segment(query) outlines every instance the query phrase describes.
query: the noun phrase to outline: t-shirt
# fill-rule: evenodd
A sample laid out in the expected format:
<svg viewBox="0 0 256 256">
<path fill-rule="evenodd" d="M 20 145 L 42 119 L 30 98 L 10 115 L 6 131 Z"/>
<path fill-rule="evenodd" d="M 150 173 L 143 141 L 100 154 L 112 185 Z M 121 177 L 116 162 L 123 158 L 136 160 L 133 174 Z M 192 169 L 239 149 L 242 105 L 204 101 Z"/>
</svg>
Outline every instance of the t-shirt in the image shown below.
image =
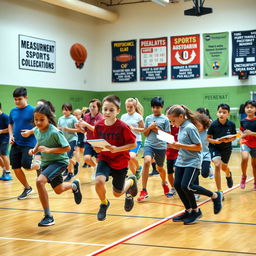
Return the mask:
<svg viewBox="0 0 256 256">
<path fill-rule="evenodd" d="M 246 117 L 246 118 L 240 121 L 240 129 L 241 131 L 248 130 L 253 131 L 251 132 L 256 132 L 256 117 L 252 119 L 248 119 L 248 117 Z M 249 147 L 256 148 L 256 136 L 248 135 L 246 135 L 240 140 L 240 144 L 244 144 L 248 146 Z"/>
<path fill-rule="evenodd" d="M 57 129 L 54 125 L 50 124 L 47 130 L 48 131 L 42 132 L 38 129 L 40 128 L 35 128 L 34 131 L 35 136 L 37 140 L 38 145 L 39 145 L 51 148 L 64 147 L 70 146 L 69 145 L 69 144 L 62 132 Z M 42 161 L 42 165 L 43 167 L 55 162 L 63 163 L 65 164 L 69 164 L 69 159 L 67 153 L 45 153 L 41 152 Z"/>
<path fill-rule="evenodd" d="M 135 112 L 131 115 L 127 113 L 121 116 L 121 120 L 130 126 L 134 127 L 135 128 L 139 128 L 139 121 L 140 123 L 143 119 L 143 118 L 139 113 Z M 142 137 L 140 132 L 132 131 L 136 137 L 136 141 L 142 141 Z"/>
<path fill-rule="evenodd" d="M 85 113 L 83 120 L 90 124 L 90 125 L 95 126 L 95 124 L 99 121 L 104 119 L 103 115 L 100 113 L 99 113 L 95 116 L 94 117 L 90 114 L 92 113 L 87 113 L 86 115 Z M 93 131 L 92 131 L 89 129 L 84 129 L 87 131 L 86 138 L 88 139 L 92 139 L 93 137 Z"/>
<path fill-rule="evenodd" d="M 119 147 L 119 146 L 123 146 L 129 144 L 135 143 L 136 139 L 135 135 L 132 132 L 128 125 L 126 124 L 122 121 L 118 119 L 117 119 L 115 123 L 113 125 L 109 126 L 105 125 L 104 120 L 102 120 L 96 123 L 94 131 L 94 138 L 96 139 L 100 138 L 104 139 L 112 145 Z M 126 151 L 119 152 L 115 153 L 111 153 L 110 151 L 103 151 L 99 153 L 98 158 L 100 160 L 107 162 L 110 167 L 114 169 L 122 169 L 128 167 L 128 163 L 130 158 L 128 150 Z"/>
<path fill-rule="evenodd" d="M 9 118 L 7 114 L 3 113 L 1 114 L 0 115 L 0 130 L 2 130 L 8 128 L 9 120 Z M 1 134 L 0 135 L 0 143 L 4 142 L 8 142 L 9 140 L 9 133 L 3 133 Z"/>
<path fill-rule="evenodd" d="M 164 131 L 166 132 L 170 132 L 170 124 L 168 119 L 165 115 L 161 114 L 160 116 L 156 116 L 152 114 L 152 115 L 147 116 L 145 120 L 145 128 L 148 128 L 151 123 L 156 122 L 158 127 L 159 128 Z M 150 132 L 146 138 L 145 141 L 144 146 L 149 146 L 156 149 L 162 150 L 166 150 L 167 146 L 167 143 L 157 138 L 157 134 L 153 131 L 150 131 Z"/>
<path fill-rule="evenodd" d="M 214 139 L 220 138 L 227 135 L 236 134 L 236 128 L 234 123 L 228 120 L 227 120 L 225 124 L 220 123 L 218 119 L 214 121 L 213 121 L 210 126 L 207 133 L 212 136 L 213 140 Z M 216 148 L 220 150 L 228 150 L 232 149 L 232 142 L 226 143 L 223 142 L 219 144 L 215 144 L 209 143 L 209 148 Z"/>
<path fill-rule="evenodd" d="M 36 144 L 36 140 L 34 135 L 30 135 L 29 137 L 22 137 L 21 132 L 21 130 L 26 129 L 31 130 L 33 127 L 33 113 L 34 109 L 35 108 L 30 105 L 28 105 L 23 108 L 20 108 L 16 107 L 11 110 L 9 117 L 9 123 L 14 126 L 13 127 L 13 133 L 14 139 L 16 144 L 20 146 L 25 146 L 34 147 Z"/>
<path fill-rule="evenodd" d="M 58 126 L 62 128 L 67 127 L 73 129 L 75 128 L 75 125 L 78 121 L 76 117 L 72 115 L 71 115 L 67 117 L 63 116 L 58 119 Z M 67 131 L 63 131 L 63 133 L 68 142 L 77 141 L 78 139 L 77 133 Z"/>
<path fill-rule="evenodd" d="M 167 148 L 166 155 L 167 160 L 173 160 L 177 158 L 178 156 L 178 150 L 171 148 Z M 175 136 L 174 137 L 174 140 L 177 141 L 178 141 L 178 136 L 179 128 L 171 125 L 171 135 Z"/>
<path fill-rule="evenodd" d="M 178 157 L 175 163 L 175 166 L 180 167 L 191 167 L 199 169 L 201 168 L 202 156 L 201 151 L 193 151 L 181 148 L 178 153 Z M 189 120 L 185 120 L 187 121 L 183 122 L 179 129 L 178 137 L 178 141 L 179 143 L 188 145 L 195 144 L 201 144 L 201 141 L 199 133 L 196 127 Z"/>
<path fill-rule="evenodd" d="M 211 161 L 211 157 L 209 149 L 209 142 L 207 140 L 207 130 L 205 130 L 199 133 L 200 135 L 202 147 L 202 160 L 205 161 Z"/>
</svg>

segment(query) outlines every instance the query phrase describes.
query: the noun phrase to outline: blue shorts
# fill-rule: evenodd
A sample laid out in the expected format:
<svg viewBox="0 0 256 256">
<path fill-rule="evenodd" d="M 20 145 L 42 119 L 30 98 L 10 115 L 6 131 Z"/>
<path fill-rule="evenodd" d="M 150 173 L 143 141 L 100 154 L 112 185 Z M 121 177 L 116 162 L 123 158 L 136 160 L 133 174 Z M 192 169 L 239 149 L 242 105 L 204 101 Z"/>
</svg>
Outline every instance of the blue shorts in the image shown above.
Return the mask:
<svg viewBox="0 0 256 256">
<path fill-rule="evenodd" d="M 97 158 L 98 154 L 99 153 L 96 153 L 91 145 L 92 144 L 90 144 L 87 142 L 85 142 L 84 147 L 84 155 L 91 155 L 93 157 Z"/>
<path fill-rule="evenodd" d="M 67 166 L 67 164 L 56 162 L 51 164 L 50 164 L 46 166 L 42 167 L 42 170 L 41 175 L 43 175 L 48 179 L 48 183 L 50 183 L 52 187 L 53 188 L 54 188 L 59 185 L 63 183 L 63 179 L 62 172 L 66 170 Z"/>
<path fill-rule="evenodd" d="M 211 160 L 214 160 L 216 158 L 220 158 L 224 164 L 228 164 L 232 151 L 232 148 L 229 148 L 225 150 L 220 150 L 216 148 L 209 148 L 209 149 L 211 156 Z"/>
<path fill-rule="evenodd" d="M 168 174 L 173 174 L 174 172 L 175 165 L 176 159 L 169 159 L 171 160 L 167 159 L 167 170 Z"/>
<path fill-rule="evenodd" d="M 144 146 L 144 157 L 148 155 L 155 159 L 156 165 L 160 167 L 163 167 L 165 159 L 166 154 L 166 150 L 160 150 L 153 148 L 149 146 Z"/>
<path fill-rule="evenodd" d="M 136 153 L 136 155 L 137 155 L 141 147 L 142 143 L 141 141 L 137 141 L 136 144 L 137 144 L 136 148 L 134 148 L 128 151 L 131 152 Z"/>
<path fill-rule="evenodd" d="M 6 140 L 6 142 L 2 141 L 4 142 L 0 142 L 0 155 L 6 156 L 8 152 L 8 148 L 9 144 Z"/>
<path fill-rule="evenodd" d="M 70 142 L 69 143 L 69 144 L 71 148 L 72 149 L 68 152 L 67 153 L 67 154 L 70 160 L 73 156 L 73 153 L 75 149 L 77 142 L 76 141 L 72 141 Z"/>
<path fill-rule="evenodd" d="M 245 151 L 250 153 L 250 154 L 252 158 L 256 158 L 256 148 L 253 148 L 248 146 L 244 144 L 242 144 L 241 147 L 241 152 Z"/>
<path fill-rule="evenodd" d="M 126 176 L 127 174 L 128 168 L 118 169 L 112 169 L 108 164 L 108 163 L 102 160 L 98 162 L 98 163 L 96 171 L 96 177 L 99 176 L 104 176 L 106 177 L 106 181 L 108 181 L 110 175 L 113 179 L 112 180 L 113 190 L 118 193 L 121 193 L 123 190 L 125 183 Z"/>
</svg>

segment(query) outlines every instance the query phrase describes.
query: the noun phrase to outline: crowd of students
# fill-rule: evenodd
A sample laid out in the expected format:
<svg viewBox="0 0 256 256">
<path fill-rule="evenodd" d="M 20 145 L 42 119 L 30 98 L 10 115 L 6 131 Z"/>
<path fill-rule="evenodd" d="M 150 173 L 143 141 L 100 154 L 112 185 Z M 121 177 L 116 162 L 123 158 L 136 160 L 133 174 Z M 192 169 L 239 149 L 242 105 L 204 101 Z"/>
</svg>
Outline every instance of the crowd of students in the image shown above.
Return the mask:
<svg viewBox="0 0 256 256">
<path fill-rule="evenodd" d="M 125 101 L 126 113 L 119 118 L 121 103 L 119 97 L 112 95 L 106 96 L 103 100 L 93 99 L 89 102 L 89 107 L 86 114 L 79 109 L 73 111 L 71 103 L 63 103 L 62 108 L 63 115 L 55 122 L 55 109 L 51 102 L 42 99 L 38 100 L 36 108 L 28 104 L 28 97 L 26 88 L 21 87 L 14 90 L 13 95 L 15 106 L 8 115 L 2 112 L 0 103 L 0 165 L 3 169 L 3 173 L 0 179 L 4 181 L 11 180 L 10 165 L 16 177 L 24 188 L 18 199 L 26 199 L 33 191 L 32 186 L 28 183 L 24 170 L 32 169 L 37 171 L 36 185 L 40 201 L 44 211 L 44 215 L 38 226 L 49 226 L 55 223 L 50 210 L 48 195 L 45 185 L 49 182 L 56 194 L 60 194 L 68 190 L 73 192 L 75 204 L 80 204 L 82 200 L 81 185 L 78 179 L 71 180 L 78 174 L 80 165 L 80 153 L 84 154 L 84 166 L 90 166 L 94 168 L 95 189 L 98 195 L 100 202 L 97 219 L 101 221 L 105 219 L 110 203 L 106 191 L 106 182 L 112 177 L 113 196 L 119 197 L 125 194 L 124 207 L 125 211 L 130 212 L 134 205 L 134 198 L 138 193 L 138 180 L 142 177 L 141 188 L 137 201 L 142 202 L 150 196 L 147 187 L 150 166 L 153 162 L 160 176 L 163 193 L 166 197 L 171 197 L 177 193 L 183 203 L 185 210 L 183 214 L 174 218 L 175 222 L 181 221 L 186 225 L 195 223 L 202 215 L 201 210 L 197 207 L 196 196 L 203 195 L 210 197 L 213 203 L 214 214 L 218 214 L 222 208 L 223 196 L 221 178 L 221 170 L 225 172 L 227 185 L 230 189 L 233 185 L 232 173 L 228 165 L 232 150 L 232 141 L 236 139 L 238 135 L 235 124 L 228 119 L 230 112 L 230 106 L 224 103 L 217 106 L 217 119 L 213 121 L 205 108 L 198 108 L 195 113 L 183 105 L 175 105 L 167 107 L 163 115 L 164 101 L 161 97 L 154 97 L 151 101 L 152 114 L 147 116 L 144 123 L 142 106 L 137 98 L 129 98 Z M 256 190 L 256 102 L 251 100 L 244 103 L 244 111 L 247 115 L 241 121 L 240 130 L 242 159 L 241 163 L 242 175 L 240 185 L 241 189 L 245 188 L 247 176 L 246 172 L 248 163 L 249 155 L 251 155 L 254 180 L 254 190 Z M 213 177 L 212 162 L 215 168 L 214 173 L 217 191 L 211 191 L 199 185 L 199 178 L 200 172 L 203 178 Z M 90 139 L 105 139 L 109 145 L 102 147 L 92 147 Z M 142 144 L 142 133 L 145 137 L 143 153 L 144 163 L 141 167 L 137 157 Z M 159 131 L 173 135 L 173 140 L 169 143 L 165 140 L 158 138 Z M 8 158 L 8 147 L 11 143 L 10 153 Z M 165 167 L 165 161 L 167 166 L 167 173 Z M 127 175 L 130 168 L 131 174 Z"/>
</svg>

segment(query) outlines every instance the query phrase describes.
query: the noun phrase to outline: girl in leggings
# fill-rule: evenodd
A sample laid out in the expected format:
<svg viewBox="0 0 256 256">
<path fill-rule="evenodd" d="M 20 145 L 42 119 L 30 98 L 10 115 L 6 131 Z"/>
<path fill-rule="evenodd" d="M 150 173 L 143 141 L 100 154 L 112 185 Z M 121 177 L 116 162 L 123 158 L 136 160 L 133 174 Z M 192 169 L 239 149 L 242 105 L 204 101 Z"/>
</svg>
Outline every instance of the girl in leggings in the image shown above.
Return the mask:
<svg viewBox="0 0 256 256">
<path fill-rule="evenodd" d="M 167 116 L 168 118 L 174 126 L 179 127 L 178 142 L 174 142 L 171 146 L 173 148 L 179 150 L 178 157 L 175 164 L 176 165 L 174 186 L 181 200 L 185 207 L 185 212 L 179 216 L 173 218 L 173 222 L 184 222 L 185 225 L 194 224 L 198 219 L 202 217 L 202 212 L 197 206 L 194 193 L 211 197 L 214 205 L 214 215 L 220 212 L 222 208 L 222 193 L 210 191 L 194 183 L 199 174 L 199 169 L 201 168 L 202 156 L 201 152 L 202 148 L 200 137 L 199 133 L 195 125 L 196 121 L 194 114 L 187 108 L 183 105 L 173 105 L 167 112 Z"/>
</svg>

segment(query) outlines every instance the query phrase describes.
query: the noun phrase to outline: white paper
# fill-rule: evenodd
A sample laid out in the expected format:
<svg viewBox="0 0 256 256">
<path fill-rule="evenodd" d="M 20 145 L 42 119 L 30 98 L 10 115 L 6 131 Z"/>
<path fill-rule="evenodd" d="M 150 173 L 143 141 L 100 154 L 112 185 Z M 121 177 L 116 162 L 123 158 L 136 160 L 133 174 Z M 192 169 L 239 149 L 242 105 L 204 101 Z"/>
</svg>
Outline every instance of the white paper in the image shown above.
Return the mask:
<svg viewBox="0 0 256 256">
<path fill-rule="evenodd" d="M 157 138 L 168 143 L 173 144 L 175 141 L 174 136 L 163 131 L 159 130 L 158 129 L 158 133 Z"/>
</svg>

